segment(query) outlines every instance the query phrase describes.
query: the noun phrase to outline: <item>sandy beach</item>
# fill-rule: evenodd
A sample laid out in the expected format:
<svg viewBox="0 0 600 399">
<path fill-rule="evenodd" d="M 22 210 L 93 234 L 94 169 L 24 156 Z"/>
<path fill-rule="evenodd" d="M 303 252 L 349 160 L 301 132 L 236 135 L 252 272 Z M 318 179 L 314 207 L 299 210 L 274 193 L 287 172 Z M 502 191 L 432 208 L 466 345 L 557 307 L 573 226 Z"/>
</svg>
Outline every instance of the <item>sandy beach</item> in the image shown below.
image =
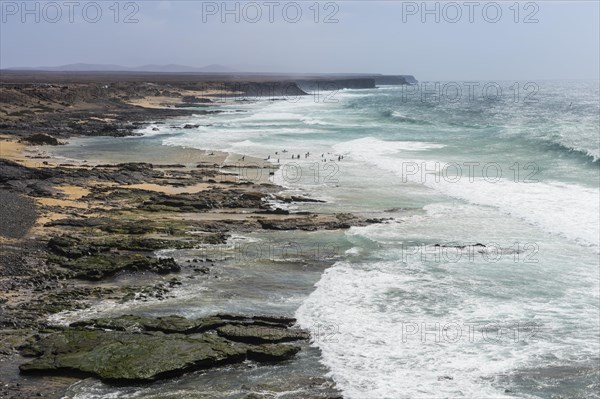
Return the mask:
<svg viewBox="0 0 600 399">
<path fill-rule="evenodd" d="M 227 258 L 212 260 L 186 256 L 156 257 L 160 251 L 184 251 L 199 247 L 219 249 L 238 233 L 341 230 L 379 221 L 361 215 L 343 214 L 294 213 L 277 206 L 314 200 L 292 196 L 271 181 L 277 166 L 266 160 L 233 153 L 178 147 L 145 147 L 140 151 L 130 148 L 131 140 L 114 138 L 115 145 L 102 151 L 86 152 L 90 138 L 64 136 L 59 126 L 43 133 L 27 134 L 29 119 L 17 120 L 8 116 L 0 141 L 0 171 L 3 201 L 0 210 L 3 226 L 0 236 L 2 248 L 0 286 L 2 345 L 0 353 L 3 398 L 28 398 L 41 393 L 48 398 L 58 398 L 79 378 L 78 368 L 86 375 L 105 378 L 102 372 L 75 365 L 55 368 L 44 366 L 45 351 L 57 351 L 48 340 L 66 334 L 76 334 L 79 327 L 58 326 L 53 321 L 56 315 L 71 312 L 85 316 L 86 308 L 98 308 L 111 303 L 158 303 L 181 295 L 190 280 L 217 278 L 229 268 Z M 265 377 L 262 383 L 274 390 L 300 389 L 318 398 L 333 398 L 339 395 L 332 382 L 318 364 L 319 352 L 309 348 L 309 333 L 293 327 L 292 315 L 267 315 L 269 322 L 259 322 L 251 318 L 263 315 L 220 315 L 221 321 L 211 327 L 224 340 L 217 345 L 225 345 L 237 351 L 221 361 L 237 363 L 242 359 L 289 364 L 285 384 Z M 158 123 L 165 114 L 151 115 L 155 108 L 170 106 L 173 98 L 157 95 L 111 104 L 109 117 L 98 112 L 96 105 L 78 104 L 73 114 L 79 125 L 110 126 L 131 124 L 127 116 L 148 117 L 147 123 Z M 199 368 L 187 365 L 162 365 L 165 375 L 181 375 Z M 244 331 L 243 339 L 219 329 L 229 325 Z M 146 345 L 135 332 L 121 337 L 137 345 Z M 136 359 L 143 364 L 158 362 L 149 353 Z M 298 351 L 308 351 L 297 366 L 292 359 Z M 180 95 L 218 95 L 222 92 L 185 92 Z M 171 351 L 179 351 L 182 338 L 173 338 Z M 35 117 L 44 124 L 53 123 L 53 115 Z M 110 344 L 110 338 L 99 336 L 94 345 Z M 208 365 L 205 360 L 201 368 L 219 370 L 219 362 Z M 142 330 L 156 320 L 138 319 Z M 241 355 L 258 353 L 253 343 L 269 344 L 260 348 L 261 355 Z M 199 347 L 216 347 L 217 343 L 199 343 Z M 82 108 L 89 116 L 80 124 Z M 261 270 L 267 279 L 274 275 L 269 270 Z M 330 262 L 324 260 L 316 263 L 322 269 Z M 179 331 L 174 323 L 164 331 Z M 240 352 L 240 339 L 249 347 Z M 293 341 L 298 345 L 283 345 L 280 341 Z M 81 347 L 83 358 L 92 354 Z M 228 289 L 239 290 L 233 280 Z M 288 338 L 268 338 L 274 333 Z M 185 323 L 206 323 L 202 319 Z M 298 289 L 290 286 L 282 291 Z"/>
</svg>

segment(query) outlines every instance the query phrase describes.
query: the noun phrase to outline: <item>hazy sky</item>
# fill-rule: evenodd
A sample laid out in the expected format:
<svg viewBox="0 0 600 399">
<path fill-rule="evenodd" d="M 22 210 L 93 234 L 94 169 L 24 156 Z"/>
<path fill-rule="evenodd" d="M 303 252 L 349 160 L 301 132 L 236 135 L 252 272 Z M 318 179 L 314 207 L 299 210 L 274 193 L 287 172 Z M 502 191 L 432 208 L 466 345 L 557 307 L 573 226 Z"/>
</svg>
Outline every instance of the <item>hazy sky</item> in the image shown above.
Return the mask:
<svg viewBox="0 0 600 399">
<path fill-rule="evenodd" d="M 28 2 L 25 11 L 21 1 L 1 0 L 0 64 L 3 68 L 21 66 L 53 66 L 77 62 L 134 66 L 146 64 L 180 64 L 194 66 L 221 64 L 238 70 L 280 72 L 366 72 L 394 74 L 414 74 L 419 80 L 552 79 L 599 79 L 600 37 L 599 26 L 600 10 L 599 1 L 566 2 L 550 1 L 522 2 L 515 8 L 514 1 L 480 2 L 429 2 L 426 6 L 433 13 L 425 15 L 422 2 L 341 1 L 316 3 L 312 1 L 284 1 L 228 2 L 225 6 L 234 13 L 223 15 L 223 2 L 182 1 L 120 1 L 120 12 L 116 15 L 113 1 L 84 1 Z M 124 22 L 129 13 L 135 13 L 130 19 L 133 23 Z"/>
</svg>

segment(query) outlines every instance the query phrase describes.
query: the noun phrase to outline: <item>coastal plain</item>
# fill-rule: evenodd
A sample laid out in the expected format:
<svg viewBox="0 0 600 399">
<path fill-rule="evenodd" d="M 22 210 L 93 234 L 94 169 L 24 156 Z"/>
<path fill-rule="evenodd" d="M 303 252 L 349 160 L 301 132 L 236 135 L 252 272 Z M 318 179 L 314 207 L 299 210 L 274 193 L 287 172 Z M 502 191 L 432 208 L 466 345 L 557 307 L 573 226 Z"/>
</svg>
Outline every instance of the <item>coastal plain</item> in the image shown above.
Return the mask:
<svg viewBox="0 0 600 399">
<path fill-rule="evenodd" d="M 228 257 L 197 256 L 228 245 L 239 234 L 334 231 L 383 221 L 365 215 L 346 213 L 292 212 L 286 205 L 320 202 L 314 199 L 293 195 L 271 181 L 276 165 L 269 161 L 233 153 L 177 147 L 135 149 L 127 138 L 136 136 L 146 126 L 169 123 L 170 118 L 221 112 L 213 106 L 219 102 L 254 101 L 264 96 L 306 95 L 297 79 L 274 77 L 227 77 L 174 75 L 9 73 L 2 75 L 0 110 L 0 245 L 2 249 L 0 257 L 0 398 L 63 397 L 69 386 L 87 376 L 117 384 L 148 383 L 192 372 L 235 372 L 280 364 L 286 378 L 260 378 L 255 385 L 241 384 L 205 397 L 229 396 L 234 390 L 239 398 L 266 398 L 282 392 L 297 392 L 286 397 L 341 398 L 319 361 L 318 349 L 310 347 L 311 333 L 296 327 L 292 314 L 266 314 L 260 308 L 250 315 L 232 311 L 193 317 L 152 314 L 152 306 L 183 295 L 190 284 L 224 278 L 231 263 Z M 120 144 L 86 157 L 58 157 L 54 151 L 62 146 L 86 146 L 87 140 L 108 136 Z M 145 314 L 120 314 L 100 319 L 86 316 L 86 310 L 113 304 L 126 307 L 128 303 L 146 303 Z M 291 268 L 309 265 L 314 280 L 333 261 L 333 257 L 290 260 Z M 300 290 L 307 296 L 313 285 L 297 287 L 292 279 L 276 289 L 282 292 Z M 242 297 L 255 289 L 233 281 L 222 281 Z M 342 79 L 340 85 L 375 85 L 371 78 Z M 268 280 L 275 271 L 268 266 L 252 271 Z M 332 78 L 311 78 L 311 84 L 332 83 Z M 254 170 L 256 178 L 248 179 L 247 169 Z M 276 270 L 284 280 L 287 270 Z M 293 362 L 307 364 L 299 369 Z"/>
</svg>

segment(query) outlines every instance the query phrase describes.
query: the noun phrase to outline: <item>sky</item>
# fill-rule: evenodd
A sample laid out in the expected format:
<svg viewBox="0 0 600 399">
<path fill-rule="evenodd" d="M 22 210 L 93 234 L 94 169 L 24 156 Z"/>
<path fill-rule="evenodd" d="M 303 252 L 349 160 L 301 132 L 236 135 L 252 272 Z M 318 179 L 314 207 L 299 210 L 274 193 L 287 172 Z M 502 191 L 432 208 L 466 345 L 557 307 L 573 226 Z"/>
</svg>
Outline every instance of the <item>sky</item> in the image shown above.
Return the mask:
<svg viewBox="0 0 600 399">
<path fill-rule="evenodd" d="M 600 1 L 563 2 L 547 0 L 531 2 L 497 1 L 418 2 L 402 1 L 282 1 L 268 0 L 231 2 L 182 0 L 176 1 L 20 1 L 2 0 L 0 6 L 0 68 L 54 66 L 73 63 L 114 64 L 133 66 L 149 64 L 177 64 L 200 67 L 211 64 L 220 64 L 239 71 L 258 72 L 411 74 L 420 80 L 465 80 L 600 79 Z"/>
</svg>

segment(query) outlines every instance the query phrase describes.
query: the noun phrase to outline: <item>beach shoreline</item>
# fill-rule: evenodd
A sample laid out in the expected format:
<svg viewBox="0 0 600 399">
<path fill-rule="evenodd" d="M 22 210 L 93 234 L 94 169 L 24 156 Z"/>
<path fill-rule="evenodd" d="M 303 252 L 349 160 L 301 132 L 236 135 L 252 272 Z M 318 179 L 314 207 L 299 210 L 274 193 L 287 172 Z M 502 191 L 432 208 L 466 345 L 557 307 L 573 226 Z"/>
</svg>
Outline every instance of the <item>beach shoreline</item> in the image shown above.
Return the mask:
<svg viewBox="0 0 600 399">
<path fill-rule="evenodd" d="M 133 152 L 128 150 L 126 139 L 115 137 L 114 157 L 109 150 L 91 159 L 57 156 L 52 153 L 68 140 L 74 140 L 84 150 L 86 140 L 97 140 L 55 129 L 53 112 L 48 119 L 36 115 L 37 124 L 47 126 L 43 132 L 26 135 L 29 122 L 6 121 L 0 130 L 0 172 L 4 202 L 1 215 L 7 226 L 19 224 L 21 228 L 4 231 L 0 241 L 3 251 L 0 281 L 2 308 L 1 326 L 3 337 L 0 364 L 4 372 L 2 394 L 11 398 L 31 397 L 41 393 L 47 398 L 62 397 L 68 387 L 78 380 L 78 374 L 65 370 L 41 372 L 42 376 L 21 375 L 17 368 L 30 361 L 31 354 L 22 350 L 52 333 L 58 334 L 65 328 L 49 322 L 49 317 L 64 312 L 76 312 L 85 317 L 85 309 L 107 303 L 147 302 L 160 303 L 177 296 L 179 288 L 196 279 L 218 278 L 228 265 L 218 260 L 170 257 L 168 262 L 159 260 L 158 251 L 225 245 L 232 236 L 257 232 L 332 231 L 381 222 L 363 215 L 287 211 L 284 205 L 318 201 L 292 195 L 270 181 L 277 166 L 268 161 L 238 154 L 178 147 L 163 147 L 150 152 Z M 288 379 L 264 382 L 275 391 L 299 389 L 312 397 L 332 398 L 341 396 L 333 383 L 318 366 L 318 350 L 309 349 L 308 340 L 298 346 L 311 355 L 300 364 L 315 362 L 304 375 L 292 367 Z M 130 105 L 126 103 L 124 117 L 105 118 L 100 114 L 92 118 L 94 124 L 128 124 L 127 115 L 144 115 L 147 119 L 137 124 L 136 128 L 166 121 L 169 116 L 153 108 L 131 113 Z M 305 259 L 316 268 L 315 280 L 331 260 Z M 255 179 L 247 179 L 246 169 L 260 170 Z M 258 317 L 263 313 L 259 309 L 246 317 Z M 110 113 L 118 112 L 119 106 L 113 104 Z M 88 108 L 87 117 L 95 112 L 94 107 Z M 296 291 L 293 281 L 287 290 Z M 310 294 L 310 283 L 303 290 Z M 257 273 L 273 274 L 268 269 Z M 289 318 L 294 314 L 276 315 Z M 187 109 L 186 114 L 199 112 Z"/>
</svg>

